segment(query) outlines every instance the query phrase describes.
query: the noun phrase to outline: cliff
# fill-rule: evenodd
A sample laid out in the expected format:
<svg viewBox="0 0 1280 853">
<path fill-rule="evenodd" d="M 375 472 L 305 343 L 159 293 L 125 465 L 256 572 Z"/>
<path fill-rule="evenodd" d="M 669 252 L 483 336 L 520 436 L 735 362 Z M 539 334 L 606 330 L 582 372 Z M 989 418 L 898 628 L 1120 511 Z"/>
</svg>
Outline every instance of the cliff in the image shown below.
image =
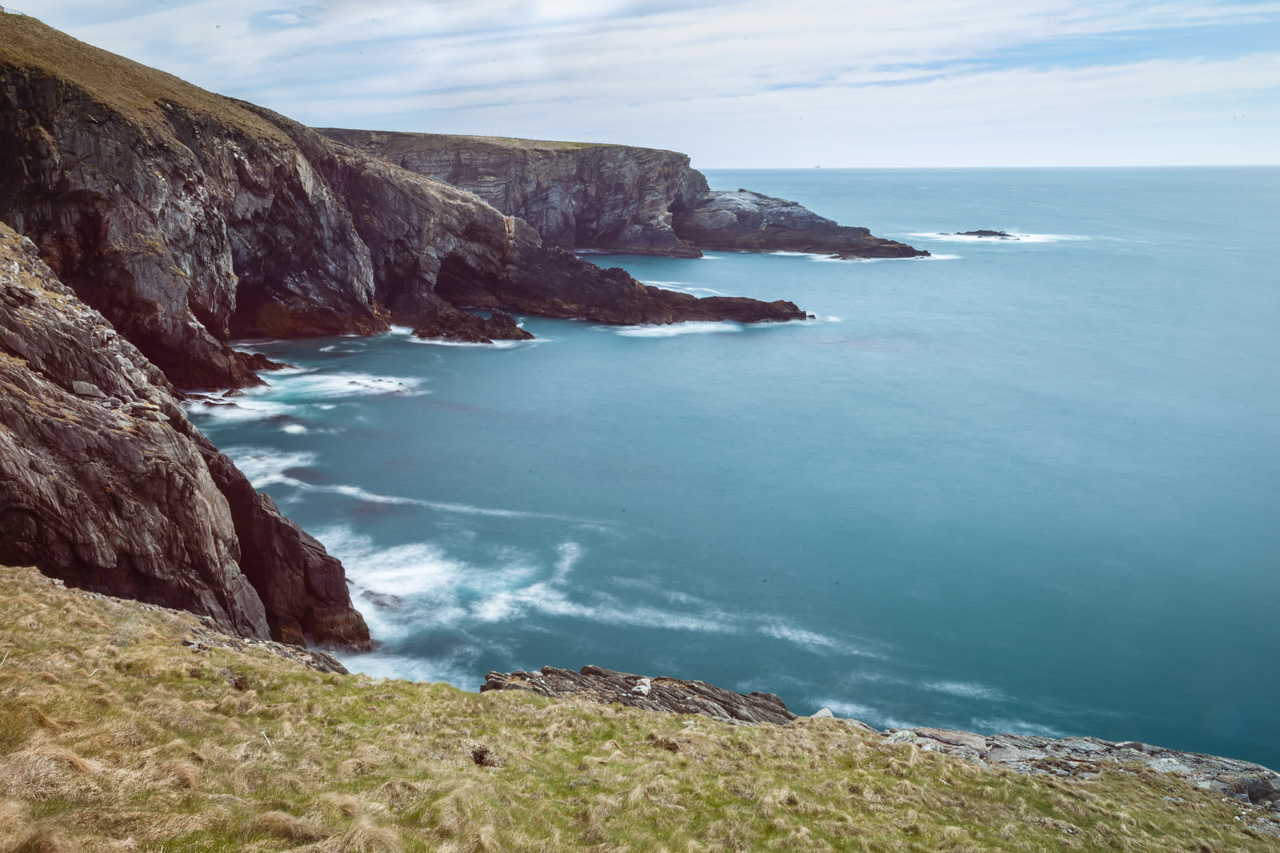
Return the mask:
<svg viewBox="0 0 1280 853">
<path fill-rule="evenodd" d="M 432 177 L 472 192 L 502 212 L 529 221 L 547 245 L 564 249 L 591 248 L 629 253 L 698 256 L 697 248 L 678 238 L 673 229 L 671 208 L 691 205 L 709 191 L 704 175 L 690 168 L 689 156 L 676 152 L 619 145 L 605 145 L 436 134 L 384 132 L 327 128 L 318 131 L 330 138 L 424 176 Z"/>
<path fill-rule="evenodd" d="M 461 278 L 493 290 L 518 280 L 523 269 L 554 267 L 555 278 L 599 290 L 594 299 L 607 303 L 611 292 L 636 305 L 663 304 L 648 313 L 672 321 L 720 316 L 714 306 L 689 307 L 611 276 L 570 255 L 544 252 L 536 231 L 442 181 L 425 180 L 329 140 L 271 111 L 206 92 L 175 78 L 78 42 L 30 18 L 3 14 L 0 27 L 0 219 L 34 241 L 53 271 L 181 387 L 220 387 L 258 383 L 250 363 L 226 344 L 233 335 L 297 336 L 385 331 L 392 319 L 422 317 L 426 326 L 471 325 L 437 286 Z M 543 314 L 537 293 L 525 289 L 518 310 Z M 563 317 L 565 301 L 556 294 L 546 313 Z M 803 313 L 767 311 L 768 319 L 800 319 Z M 617 322 L 645 322 L 639 314 L 621 318 Z"/>
<path fill-rule="evenodd" d="M 822 252 L 847 257 L 915 257 L 929 254 L 904 244 L 872 236 L 867 228 L 841 226 L 793 202 L 743 190 L 736 193 L 710 192 L 705 176 L 690 167 L 689 156 L 676 152 L 619 145 L 541 141 L 503 138 L 322 128 L 320 134 L 424 176 L 436 178 L 474 193 L 504 213 L 525 219 L 537 229 L 546 244 L 560 248 L 695 257 L 705 250 Z"/>
<path fill-rule="evenodd" d="M 836 719 L 802 718 L 783 724 L 746 725 L 512 690 L 471 694 L 447 686 L 342 675 L 323 659 L 271 644 L 227 637 L 194 616 L 63 588 L 27 568 L 0 571 L 0 850 L 125 851 L 138 849 L 363 851 L 438 850 L 976 850 L 1275 851 L 1280 823 L 1274 807 L 1199 788 L 1188 776 L 1135 762 L 1098 761 L 1091 772 L 1059 776 L 1050 760 L 1032 775 L 965 759 Z"/>
<path fill-rule="evenodd" d="M 122 595 L 207 615 L 226 628 L 247 636 L 363 648 L 369 644 L 368 628 L 351 606 L 341 566 L 314 540 L 280 515 L 268 497 L 257 495 L 243 475 L 193 427 L 179 408 L 166 379 L 96 311 L 83 304 L 39 258 L 35 245 L 0 224 L 0 502 L 0 564 L 32 564 L 79 587 Z"/>
</svg>

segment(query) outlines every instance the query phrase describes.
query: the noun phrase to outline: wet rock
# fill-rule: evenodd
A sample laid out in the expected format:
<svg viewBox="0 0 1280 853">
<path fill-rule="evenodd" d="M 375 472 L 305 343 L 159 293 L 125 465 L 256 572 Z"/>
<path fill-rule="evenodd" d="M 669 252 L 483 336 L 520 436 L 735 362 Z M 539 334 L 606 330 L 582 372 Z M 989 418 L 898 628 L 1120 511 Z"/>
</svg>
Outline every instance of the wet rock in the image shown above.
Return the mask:
<svg viewBox="0 0 1280 853">
<path fill-rule="evenodd" d="M 1006 232 L 1001 231 L 980 229 L 980 230 L 961 232 L 955 232 L 955 236 L 967 236 L 984 238 L 1017 240 L 1018 238 Z"/>
<path fill-rule="evenodd" d="M 603 703 L 615 703 L 638 708 L 684 714 L 698 714 L 721 720 L 755 723 L 762 722 L 785 724 L 797 718 L 776 695 L 756 692 L 744 695 L 703 683 L 662 677 L 644 677 L 587 665 L 578 672 L 543 666 L 541 673 L 518 672 L 508 673 L 489 672 L 480 692 L 496 690 L 523 690 L 551 697 L 580 696 Z"/>
</svg>

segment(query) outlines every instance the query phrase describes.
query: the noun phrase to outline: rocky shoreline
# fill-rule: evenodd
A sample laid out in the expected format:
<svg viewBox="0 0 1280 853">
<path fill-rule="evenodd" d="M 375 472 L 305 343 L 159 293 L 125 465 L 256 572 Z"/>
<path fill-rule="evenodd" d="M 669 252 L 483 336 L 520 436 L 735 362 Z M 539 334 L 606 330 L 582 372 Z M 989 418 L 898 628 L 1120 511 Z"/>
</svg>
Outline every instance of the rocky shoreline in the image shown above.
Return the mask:
<svg viewBox="0 0 1280 853">
<path fill-rule="evenodd" d="M 1218 793 L 1238 804 L 1254 829 L 1280 838 L 1280 773 L 1250 762 L 1162 748 L 1138 742 L 1110 742 L 1090 737 L 1053 738 L 1005 733 L 989 735 L 927 727 L 879 731 L 860 721 L 846 718 L 845 724 L 881 736 L 887 744 L 909 744 L 923 751 L 950 755 L 990 768 L 1002 768 L 1021 774 L 1090 778 L 1105 765 L 1117 765 L 1179 775 L 1196 787 Z M 697 714 L 726 722 L 742 724 L 770 723 L 784 725 L 801 718 L 791 712 L 777 695 L 762 693 L 740 694 L 700 682 L 657 676 L 640 676 L 587 665 L 577 672 L 545 666 L 540 672 L 488 673 L 480 692 L 511 690 L 558 698 L 572 697 L 665 713 Z M 835 718 L 830 709 L 821 709 L 814 718 Z"/>
</svg>

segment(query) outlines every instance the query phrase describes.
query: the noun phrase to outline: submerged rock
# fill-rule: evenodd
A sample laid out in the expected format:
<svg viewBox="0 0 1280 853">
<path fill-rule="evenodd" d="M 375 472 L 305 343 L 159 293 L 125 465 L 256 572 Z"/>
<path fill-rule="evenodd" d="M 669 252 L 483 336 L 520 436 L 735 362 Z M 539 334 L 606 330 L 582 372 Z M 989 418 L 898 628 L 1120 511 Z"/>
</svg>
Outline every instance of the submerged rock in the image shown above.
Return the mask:
<svg viewBox="0 0 1280 853">
<path fill-rule="evenodd" d="M 543 666 L 540 674 L 520 671 L 509 673 L 489 672 L 480 692 L 496 690 L 522 690 L 553 697 L 580 696 L 604 703 L 615 703 L 637 708 L 683 714 L 699 714 L 716 719 L 753 723 L 766 722 L 784 724 L 796 719 L 777 695 L 757 692 L 744 695 L 696 681 L 689 681 L 663 677 L 644 677 L 587 665 L 578 672 Z"/>
</svg>

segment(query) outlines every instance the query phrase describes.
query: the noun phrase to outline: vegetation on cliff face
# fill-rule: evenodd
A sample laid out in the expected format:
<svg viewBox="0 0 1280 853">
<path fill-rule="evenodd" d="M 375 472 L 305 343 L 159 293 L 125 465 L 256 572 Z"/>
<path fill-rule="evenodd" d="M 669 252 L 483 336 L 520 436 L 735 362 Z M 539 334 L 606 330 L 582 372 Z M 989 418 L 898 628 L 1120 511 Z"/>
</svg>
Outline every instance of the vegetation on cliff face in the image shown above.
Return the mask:
<svg viewBox="0 0 1280 853">
<path fill-rule="evenodd" d="M 331 851 L 470 850 L 1000 850 L 1257 851 L 1278 849 L 1275 840 L 1251 831 L 1233 803 L 1190 787 L 1176 777 L 1138 768 L 1106 769 L 1089 780 L 1021 776 L 883 740 L 836 719 L 804 719 L 788 725 L 735 726 L 701 717 L 678 716 L 507 692 L 467 693 L 450 687 L 316 672 L 272 652 L 267 644 L 232 641 L 191 615 L 66 589 L 29 568 L 0 570 L 0 850 Z"/>
</svg>

